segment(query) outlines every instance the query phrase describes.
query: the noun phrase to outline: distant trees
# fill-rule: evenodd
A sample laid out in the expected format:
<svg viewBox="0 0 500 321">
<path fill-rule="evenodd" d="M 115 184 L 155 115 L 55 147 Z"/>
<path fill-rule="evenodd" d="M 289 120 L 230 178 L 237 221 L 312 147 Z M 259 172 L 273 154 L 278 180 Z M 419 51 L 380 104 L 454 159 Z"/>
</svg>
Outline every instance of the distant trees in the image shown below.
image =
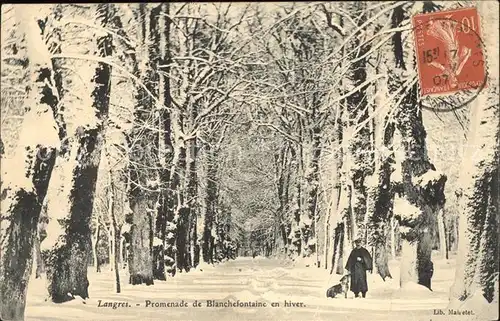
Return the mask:
<svg viewBox="0 0 500 321">
<path fill-rule="evenodd" d="M 260 91 L 266 94 L 263 98 L 265 103 L 261 112 L 265 114 L 259 125 L 274 131 L 278 140 L 284 140 L 275 154 L 275 174 L 278 181 L 277 191 L 279 202 L 277 228 L 280 232 L 275 234 L 283 238 L 282 243 L 292 256 L 297 255 L 310 257 L 317 253 L 317 239 L 320 202 L 320 161 L 322 153 L 324 132 L 330 112 L 322 113 L 326 102 L 328 87 L 331 82 L 330 76 L 326 70 L 331 64 L 321 62 L 332 48 L 322 22 L 316 22 L 317 15 L 314 10 L 307 8 L 300 11 L 296 5 L 284 5 L 274 13 L 281 23 L 272 26 L 268 36 L 256 41 L 256 45 L 264 54 L 264 64 L 255 66 L 255 73 L 261 76 L 254 80 Z M 270 17 L 262 16 L 263 22 Z"/>
</svg>

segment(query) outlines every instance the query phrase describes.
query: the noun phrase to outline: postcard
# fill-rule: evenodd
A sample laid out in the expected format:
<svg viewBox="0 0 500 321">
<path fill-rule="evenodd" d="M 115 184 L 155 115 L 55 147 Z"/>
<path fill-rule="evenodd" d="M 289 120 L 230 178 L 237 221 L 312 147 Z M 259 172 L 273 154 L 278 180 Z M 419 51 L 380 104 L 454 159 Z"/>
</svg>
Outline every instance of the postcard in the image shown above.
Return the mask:
<svg viewBox="0 0 500 321">
<path fill-rule="evenodd" d="M 4 4 L 1 8 L 0 167 L 0 321 L 139 320 L 200 321 L 211 320 L 415 320 L 422 321 L 499 320 L 499 153 L 500 140 L 499 73 L 499 2 L 485 1 L 185 2 Z"/>
</svg>

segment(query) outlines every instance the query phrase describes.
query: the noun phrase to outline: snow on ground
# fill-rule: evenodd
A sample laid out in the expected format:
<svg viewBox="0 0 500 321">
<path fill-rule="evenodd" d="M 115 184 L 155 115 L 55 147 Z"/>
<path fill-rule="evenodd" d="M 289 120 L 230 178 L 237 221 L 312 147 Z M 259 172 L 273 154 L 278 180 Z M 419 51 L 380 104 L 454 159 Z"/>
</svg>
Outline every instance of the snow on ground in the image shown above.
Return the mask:
<svg viewBox="0 0 500 321">
<path fill-rule="evenodd" d="M 448 315 L 448 292 L 454 276 L 454 260 L 435 260 L 435 272 L 432 282 L 433 292 L 416 284 L 410 284 L 407 288 L 399 289 L 399 270 L 397 261 L 390 261 L 391 272 L 394 278 L 383 282 L 379 276 L 369 274 L 369 291 L 366 299 L 354 299 L 351 291 L 347 298 L 326 298 L 326 289 L 336 283 L 340 276 L 331 276 L 324 268 L 306 267 L 302 264 L 291 264 L 282 260 L 258 257 L 254 258 L 241 258 L 212 266 L 203 264 L 189 273 L 180 273 L 166 281 L 155 281 L 154 286 L 132 286 L 124 283 L 129 280 L 126 271 L 122 270 L 122 293 L 118 294 L 114 293 L 114 274 L 104 269 L 102 273 L 96 273 L 89 268 L 90 289 L 90 298 L 86 300 L 76 300 L 62 304 L 56 304 L 45 301 L 45 281 L 41 279 L 32 279 L 29 287 L 26 314 L 26 320 L 97 320 L 101 321 L 108 320 L 260 320 L 372 320 L 480 320 L 472 316 L 462 316 Z M 248 301 L 266 303 L 267 307 L 207 307 L 207 300 L 230 301 L 235 303 Z M 146 299 L 155 302 L 185 302 L 190 306 L 186 308 L 164 307 L 145 307 Z M 126 302 L 131 306 L 115 308 L 97 307 L 105 302 Z M 195 300 L 202 303 L 202 307 L 192 307 Z M 293 302 L 295 306 L 285 307 L 285 301 Z M 435 311 L 442 310 L 445 315 L 435 315 Z M 278 302 L 280 307 L 271 307 L 272 302 Z"/>
</svg>

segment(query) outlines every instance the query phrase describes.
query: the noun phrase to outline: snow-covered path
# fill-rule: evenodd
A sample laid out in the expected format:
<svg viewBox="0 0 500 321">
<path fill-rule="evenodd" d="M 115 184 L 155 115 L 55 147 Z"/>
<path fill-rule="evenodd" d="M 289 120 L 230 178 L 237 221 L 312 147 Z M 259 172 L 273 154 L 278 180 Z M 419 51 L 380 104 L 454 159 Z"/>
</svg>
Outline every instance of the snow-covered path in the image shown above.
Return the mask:
<svg viewBox="0 0 500 321">
<path fill-rule="evenodd" d="M 434 315 L 434 309 L 443 309 L 447 315 L 447 292 L 454 274 L 451 261 L 437 262 L 435 277 L 433 281 L 434 293 L 418 286 L 404 291 L 398 290 L 397 269 L 397 262 L 391 262 L 391 268 L 396 278 L 385 283 L 377 276 L 369 274 L 369 291 L 366 299 L 354 299 L 351 292 L 348 298 L 327 299 L 325 293 L 328 286 L 337 282 L 324 269 L 292 267 L 277 259 L 253 258 L 240 258 L 213 266 L 202 265 L 192 272 L 180 274 L 166 281 L 155 281 L 154 286 L 133 286 L 122 284 L 122 293 L 115 294 L 113 273 L 106 270 L 101 273 L 90 272 L 90 298 L 85 301 L 77 300 L 58 305 L 45 301 L 45 280 L 33 279 L 29 289 L 26 313 L 26 320 L 103 320 L 279 320 L 473 320 L 470 316 L 466 317 Z M 215 300 L 219 302 L 256 302 L 265 303 L 267 307 L 207 307 L 207 300 Z M 146 307 L 146 300 L 151 302 L 181 304 L 183 300 L 189 307 Z M 124 302 L 130 306 L 113 309 L 109 307 L 99 307 L 99 301 L 102 306 L 106 302 Z M 290 301 L 301 306 L 285 307 L 285 301 Z M 122 282 L 128 280 L 125 270 L 122 272 Z M 195 300 L 201 303 L 201 307 L 192 307 Z M 278 303 L 280 307 L 271 307 L 272 302 Z"/>
</svg>

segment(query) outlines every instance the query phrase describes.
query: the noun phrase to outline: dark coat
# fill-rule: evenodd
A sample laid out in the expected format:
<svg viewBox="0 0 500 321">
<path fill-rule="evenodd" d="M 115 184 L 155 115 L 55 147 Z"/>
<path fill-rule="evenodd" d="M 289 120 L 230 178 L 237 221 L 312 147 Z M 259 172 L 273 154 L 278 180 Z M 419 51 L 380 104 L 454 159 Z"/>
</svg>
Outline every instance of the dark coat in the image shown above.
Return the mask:
<svg viewBox="0 0 500 321">
<path fill-rule="evenodd" d="M 429 260 L 425 260 L 422 264 L 421 270 L 419 274 L 419 284 L 423 285 L 427 287 L 431 290 L 431 281 L 433 274 L 434 271 L 433 266 L 433 262 Z"/>
<path fill-rule="evenodd" d="M 369 252 L 364 248 L 362 247 L 358 249 L 353 249 L 349 257 L 345 268 L 350 271 L 351 279 L 350 289 L 355 293 L 364 292 L 368 291 L 366 271 L 368 270 L 372 270 L 372 258 Z"/>
</svg>

